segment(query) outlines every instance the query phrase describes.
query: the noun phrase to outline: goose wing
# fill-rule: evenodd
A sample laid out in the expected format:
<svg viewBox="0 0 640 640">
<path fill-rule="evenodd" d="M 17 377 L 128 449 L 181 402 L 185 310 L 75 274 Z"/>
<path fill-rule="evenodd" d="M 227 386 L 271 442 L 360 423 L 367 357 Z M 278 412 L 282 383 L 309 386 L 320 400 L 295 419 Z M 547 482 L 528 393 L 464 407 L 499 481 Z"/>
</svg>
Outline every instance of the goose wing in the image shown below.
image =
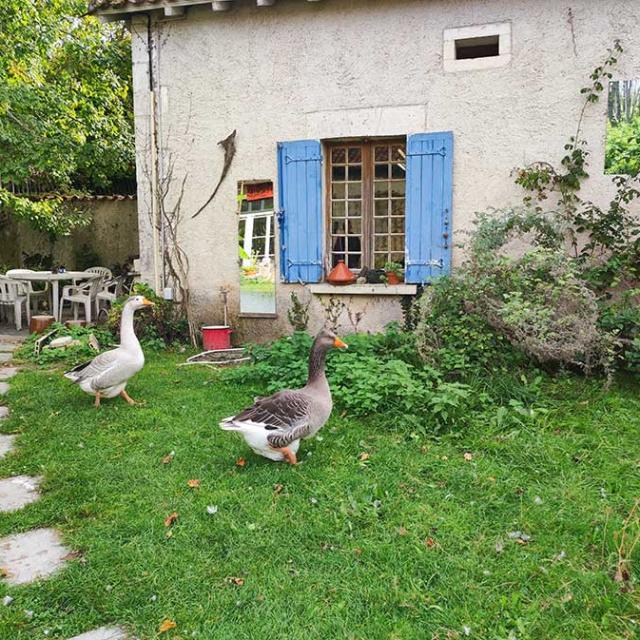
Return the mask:
<svg viewBox="0 0 640 640">
<path fill-rule="evenodd" d="M 121 382 L 121 375 L 118 374 L 120 362 L 118 349 L 114 349 L 100 354 L 90 361 L 80 365 L 66 373 L 64 375 L 78 384 L 89 379 L 91 382 L 91 387 L 96 390 L 105 389 Z"/>
</svg>

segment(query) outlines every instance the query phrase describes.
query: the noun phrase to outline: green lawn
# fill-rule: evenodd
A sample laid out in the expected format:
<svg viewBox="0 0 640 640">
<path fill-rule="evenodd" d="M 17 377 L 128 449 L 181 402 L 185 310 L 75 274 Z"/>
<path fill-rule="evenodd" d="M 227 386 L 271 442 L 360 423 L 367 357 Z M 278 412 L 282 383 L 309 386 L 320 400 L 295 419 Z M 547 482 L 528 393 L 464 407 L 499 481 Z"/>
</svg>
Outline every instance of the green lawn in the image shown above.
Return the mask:
<svg viewBox="0 0 640 640">
<path fill-rule="evenodd" d="M 68 545 L 82 554 L 55 577 L 32 586 L 0 589 L 16 598 L 10 606 L 0 606 L 0 639 L 67 638 L 102 624 L 124 623 L 143 640 L 158 637 L 159 624 L 168 617 L 178 625 L 161 638 L 242 639 L 442 639 L 455 638 L 545 640 L 637 638 L 640 628 L 640 591 L 623 591 L 612 579 L 617 557 L 614 536 L 640 492 L 640 389 L 629 384 L 604 392 L 600 383 L 566 379 L 548 383 L 543 410 L 520 422 L 489 415 L 461 425 L 439 438 L 424 438 L 381 420 L 357 421 L 334 414 L 318 440 L 301 445 L 301 464 L 294 468 L 255 457 L 237 436 L 217 430 L 218 420 L 244 407 L 259 389 L 224 386 L 210 369 L 176 367 L 177 356 L 151 356 L 145 370 L 129 386 L 130 395 L 147 403 L 132 409 L 119 399 L 108 401 L 96 412 L 90 399 L 54 370 L 26 371 L 13 379 L 7 401 L 13 412 L 2 430 L 19 433 L 17 453 L 0 462 L 0 475 L 44 474 L 44 494 L 41 500 L 14 514 L 0 514 L 0 536 L 46 525 L 60 528 Z M 528 544 L 519 544 L 508 535 L 518 530 L 532 537 Z M 631 565 L 636 583 L 640 577 L 638 548 Z M 180 515 L 172 527 L 165 527 L 164 519 L 175 510 Z M 189 479 L 200 479 L 200 488 L 188 488 Z M 166 465 L 161 459 L 173 450 L 176 456 Z M 219 507 L 214 515 L 206 513 L 210 504 Z M 29 621 L 23 610 L 35 612 Z"/>
</svg>

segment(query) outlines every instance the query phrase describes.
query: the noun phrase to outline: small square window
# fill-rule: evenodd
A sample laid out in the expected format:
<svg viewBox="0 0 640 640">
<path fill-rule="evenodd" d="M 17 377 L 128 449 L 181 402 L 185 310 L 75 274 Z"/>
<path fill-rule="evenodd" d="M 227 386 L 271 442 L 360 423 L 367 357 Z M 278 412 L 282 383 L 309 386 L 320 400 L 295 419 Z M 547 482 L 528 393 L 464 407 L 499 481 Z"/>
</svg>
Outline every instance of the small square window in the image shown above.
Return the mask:
<svg viewBox="0 0 640 640">
<path fill-rule="evenodd" d="M 445 29 L 443 39 L 443 58 L 445 71 L 463 71 L 489 69 L 505 65 L 511 61 L 511 23 L 506 22 Z"/>
<path fill-rule="evenodd" d="M 464 38 L 455 40 L 455 44 L 456 60 L 483 58 L 495 56 L 499 56 L 499 45 L 500 35 L 487 36 L 472 38 Z"/>
</svg>

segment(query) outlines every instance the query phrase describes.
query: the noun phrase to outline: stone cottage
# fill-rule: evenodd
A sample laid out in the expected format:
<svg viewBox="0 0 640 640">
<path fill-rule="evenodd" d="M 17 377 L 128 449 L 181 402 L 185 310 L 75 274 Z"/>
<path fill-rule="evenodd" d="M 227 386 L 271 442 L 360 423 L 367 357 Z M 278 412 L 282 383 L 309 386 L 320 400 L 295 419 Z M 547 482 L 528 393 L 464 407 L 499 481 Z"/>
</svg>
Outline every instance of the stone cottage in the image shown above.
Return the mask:
<svg viewBox="0 0 640 640">
<path fill-rule="evenodd" d="M 145 278 L 159 290 L 172 287 L 166 253 L 168 215 L 179 215 L 178 240 L 189 261 L 188 284 L 199 321 L 216 324 L 222 321 L 221 287 L 227 291 L 232 326 L 246 338 L 268 338 L 291 330 L 287 317 L 292 293 L 309 306 L 313 331 L 333 312 L 344 330 L 378 330 L 388 322 L 402 319 L 400 301 L 462 261 L 457 242 L 461 231 L 470 227 L 475 210 L 518 203 L 523 196 L 510 174 L 514 167 L 540 160 L 557 161 L 576 126 L 583 101 L 580 89 L 617 38 L 626 49 L 615 72 L 623 79 L 640 76 L 640 4 L 635 0 L 172 0 L 93 0 L 92 10 L 106 20 L 128 20 L 132 32 L 141 267 Z M 592 151 L 586 197 L 605 202 L 612 193 L 611 177 L 604 174 L 606 99 L 587 111 L 583 129 Z M 341 259 L 361 279 L 342 288 L 327 283 L 327 275 Z M 380 270 L 390 261 L 404 268 L 404 281 L 394 286 L 380 281 Z"/>
</svg>

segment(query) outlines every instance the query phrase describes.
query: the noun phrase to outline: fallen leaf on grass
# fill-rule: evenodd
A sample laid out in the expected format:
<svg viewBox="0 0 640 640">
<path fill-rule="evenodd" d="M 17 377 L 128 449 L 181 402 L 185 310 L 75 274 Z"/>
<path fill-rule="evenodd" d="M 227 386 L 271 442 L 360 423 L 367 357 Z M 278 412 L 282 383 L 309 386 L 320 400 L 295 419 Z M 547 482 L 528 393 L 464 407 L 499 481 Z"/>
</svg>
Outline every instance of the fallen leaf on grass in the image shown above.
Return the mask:
<svg viewBox="0 0 640 640">
<path fill-rule="evenodd" d="M 159 633 L 164 633 L 177 627 L 177 625 L 174 621 L 169 619 L 166 619 L 160 624 L 159 629 Z"/>
<path fill-rule="evenodd" d="M 398 535 L 402 536 L 406 536 L 408 534 L 408 530 L 403 526 L 402 526 L 398 528 Z"/>
<path fill-rule="evenodd" d="M 463 457 L 465 461 L 472 461 L 473 459 L 473 454 L 469 452 L 465 452 Z"/>
<path fill-rule="evenodd" d="M 187 485 L 191 488 L 199 488 L 201 483 L 202 482 L 198 479 L 190 479 L 192 480 L 188 480 Z"/>
<path fill-rule="evenodd" d="M 279 494 L 283 491 L 284 487 L 285 486 L 279 483 L 277 483 L 273 485 L 274 494 Z"/>
<path fill-rule="evenodd" d="M 243 586 L 244 584 L 244 579 L 239 577 L 232 576 L 228 576 L 228 577 L 224 579 L 230 584 L 234 584 L 236 586 Z"/>
<path fill-rule="evenodd" d="M 82 559 L 83 557 L 83 552 L 79 551 L 72 551 L 64 556 L 62 559 L 65 561 L 69 561 L 77 559 Z"/>
<path fill-rule="evenodd" d="M 242 457 L 241 457 L 237 459 L 235 463 L 236 465 L 237 466 L 242 468 L 243 467 L 246 465 L 246 460 Z"/>
<path fill-rule="evenodd" d="M 169 527 L 173 525 L 178 518 L 178 512 L 174 512 L 165 518 L 164 523 L 165 527 Z"/>
<path fill-rule="evenodd" d="M 366 452 L 362 452 L 361 454 L 360 452 L 359 459 L 361 461 L 365 461 L 369 459 L 370 458 L 370 454 Z"/>
<path fill-rule="evenodd" d="M 165 455 L 162 459 L 162 464 L 170 464 L 175 456 L 175 451 L 171 451 L 169 454 Z"/>
<path fill-rule="evenodd" d="M 362 554 L 362 549 L 360 548 L 356 548 L 355 547 L 354 552 L 357 556 L 361 556 Z"/>
<path fill-rule="evenodd" d="M 432 548 L 435 547 L 437 543 L 436 543 L 434 539 L 430 537 L 429 537 L 425 540 L 425 544 L 428 548 Z"/>
</svg>

